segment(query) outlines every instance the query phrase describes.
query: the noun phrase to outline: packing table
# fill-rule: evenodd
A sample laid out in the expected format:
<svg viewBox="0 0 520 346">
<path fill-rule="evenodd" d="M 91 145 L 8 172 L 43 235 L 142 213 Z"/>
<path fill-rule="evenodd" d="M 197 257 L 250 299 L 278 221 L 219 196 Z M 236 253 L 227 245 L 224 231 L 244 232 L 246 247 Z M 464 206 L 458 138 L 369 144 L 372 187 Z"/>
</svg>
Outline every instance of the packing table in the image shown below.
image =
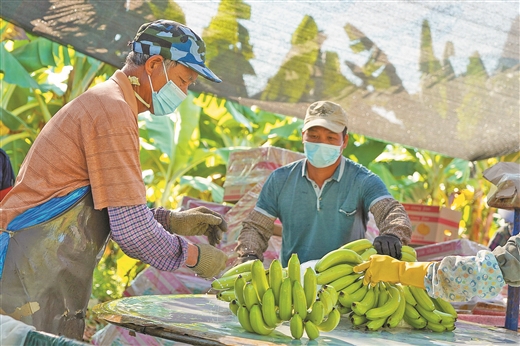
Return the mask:
<svg viewBox="0 0 520 346">
<path fill-rule="evenodd" d="M 246 332 L 240 325 L 236 316 L 234 316 L 228 307 L 228 303 L 216 299 L 215 295 L 207 294 L 197 295 L 155 295 L 127 297 L 96 305 L 93 310 L 97 317 L 110 323 L 127 328 L 136 332 L 195 345 L 285 345 L 290 344 L 327 345 L 375 345 L 383 343 L 387 346 L 402 345 L 520 345 L 520 334 L 514 331 L 462 321 L 456 321 L 456 329 L 452 332 L 437 333 L 424 330 L 416 330 L 405 328 L 386 328 L 373 332 L 367 331 L 363 328 L 357 329 L 351 325 L 350 321 L 344 316 L 337 328 L 330 332 L 321 332 L 319 338 L 311 341 L 304 336 L 301 340 L 295 340 L 291 337 L 288 321 L 279 326 L 269 336 L 264 336 Z"/>
</svg>

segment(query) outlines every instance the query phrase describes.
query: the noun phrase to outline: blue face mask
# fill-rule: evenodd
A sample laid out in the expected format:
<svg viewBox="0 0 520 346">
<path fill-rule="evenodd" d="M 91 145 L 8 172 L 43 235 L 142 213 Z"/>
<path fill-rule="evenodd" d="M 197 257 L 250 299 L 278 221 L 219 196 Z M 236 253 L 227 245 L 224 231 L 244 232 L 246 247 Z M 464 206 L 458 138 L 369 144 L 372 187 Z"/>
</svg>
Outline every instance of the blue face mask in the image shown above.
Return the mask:
<svg viewBox="0 0 520 346">
<path fill-rule="evenodd" d="M 150 76 L 148 76 L 150 83 L 152 91 L 152 102 L 154 109 L 154 115 L 158 116 L 162 116 L 167 115 L 173 113 L 180 104 L 187 96 L 177 85 L 170 80 L 168 78 L 165 67 L 164 62 L 163 63 L 164 71 L 168 82 L 157 92 L 154 91 Z"/>
<path fill-rule="evenodd" d="M 314 167 L 318 168 L 322 168 L 330 166 L 336 162 L 339 157 L 341 153 L 341 146 L 329 145 L 330 144 L 308 142 L 304 142 L 304 152 L 308 160 Z"/>
</svg>

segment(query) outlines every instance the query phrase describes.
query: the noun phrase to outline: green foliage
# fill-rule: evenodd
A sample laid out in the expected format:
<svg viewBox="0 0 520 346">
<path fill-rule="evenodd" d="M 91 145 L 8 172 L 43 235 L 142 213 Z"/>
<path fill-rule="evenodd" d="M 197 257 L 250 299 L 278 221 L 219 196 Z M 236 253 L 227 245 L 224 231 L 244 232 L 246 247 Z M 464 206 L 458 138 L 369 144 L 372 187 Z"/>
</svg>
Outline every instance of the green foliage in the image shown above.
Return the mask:
<svg viewBox="0 0 520 346">
<path fill-rule="evenodd" d="M 305 16 L 293 35 L 291 42 L 292 44 L 291 50 L 288 55 L 289 57 L 282 65 L 276 75 L 270 79 L 260 98 L 261 100 L 294 103 L 298 102 L 315 87 L 314 81 L 311 77 L 312 73 L 312 67 L 316 62 L 319 56 L 321 42 L 321 38 L 316 24 L 314 20 L 311 16 Z"/>
<path fill-rule="evenodd" d="M 211 83 L 210 91 L 213 88 L 220 91 L 232 92 L 233 95 L 243 96 L 247 96 L 243 75 L 254 75 L 255 71 L 249 61 L 254 57 L 252 47 L 249 41 L 249 32 L 238 20 L 246 20 L 250 19 L 251 13 L 251 6 L 245 3 L 241 0 L 222 0 L 219 5 L 217 13 L 211 20 L 208 27 L 203 32 L 202 37 L 206 44 L 206 64 L 213 72 L 219 76 L 225 75 L 224 81 L 217 85 Z M 229 64 L 230 60 L 234 63 Z M 201 82 L 208 83 L 206 80 Z"/>
</svg>

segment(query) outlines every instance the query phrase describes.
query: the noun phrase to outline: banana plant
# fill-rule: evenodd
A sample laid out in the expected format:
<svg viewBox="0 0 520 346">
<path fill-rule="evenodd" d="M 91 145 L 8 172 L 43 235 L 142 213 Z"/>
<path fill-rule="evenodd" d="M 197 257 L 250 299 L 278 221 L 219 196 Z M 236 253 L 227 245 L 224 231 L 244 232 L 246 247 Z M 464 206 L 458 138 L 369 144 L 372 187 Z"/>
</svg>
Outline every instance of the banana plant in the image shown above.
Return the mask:
<svg viewBox="0 0 520 346">
<path fill-rule="evenodd" d="M 30 147 L 43 127 L 62 106 L 86 90 L 94 83 L 104 80 L 113 68 L 75 51 L 70 47 L 63 46 L 41 37 L 25 34 L 26 40 L 10 40 L 6 32 L 13 31 L 14 25 L 0 19 L 0 33 L 3 40 L 0 45 L 0 67 L 4 75 L 1 81 L 1 93 L 0 110 L 2 129 L 0 133 L 0 142 L 3 148 L 8 152 L 16 174 Z M 51 78 L 62 73 L 67 81 L 66 91 L 62 90 Z M 72 66 L 72 72 L 66 77 L 66 66 Z"/>
</svg>

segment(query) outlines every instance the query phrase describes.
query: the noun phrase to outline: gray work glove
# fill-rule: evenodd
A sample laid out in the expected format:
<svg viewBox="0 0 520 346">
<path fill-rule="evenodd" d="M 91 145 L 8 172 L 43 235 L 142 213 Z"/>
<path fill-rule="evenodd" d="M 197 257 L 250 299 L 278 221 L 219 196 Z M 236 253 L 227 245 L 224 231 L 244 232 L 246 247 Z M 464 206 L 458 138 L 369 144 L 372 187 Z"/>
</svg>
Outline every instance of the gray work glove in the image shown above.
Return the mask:
<svg viewBox="0 0 520 346">
<path fill-rule="evenodd" d="M 216 278 L 219 273 L 226 268 L 226 262 L 228 258 L 226 254 L 222 250 L 218 249 L 213 246 L 206 244 L 195 244 L 198 248 L 198 258 L 197 262 L 194 267 L 187 266 L 199 276 L 203 278 Z"/>
<path fill-rule="evenodd" d="M 254 260 L 259 259 L 258 256 L 257 256 L 253 254 L 248 254 L 246 255 L 237 257 L 233 264 L 233 266 L 234 266 L 250 261 Z"/>
<path fill-rule="evenodd" d="M 378 254 L 383 255 L 387 255 L 397 259 L 401 259 L 401 249 L 402 245 L 401 241 L 397 236 L 390 234 L 382 234 L 374 239 L 373 244 L 374 248 L 376 249 Z"/>
<path fill-rule="evenodd" d="M 222 233 L 227 231 L 227 224 L 223 217 L 220 214 L 202 206 L 199 207 L 180 212 L 170 211 L 170 221 L 169 219 L 170 232 L 180 235 L 185 236 L 205 235 L 211 245 L 219 244 L 222 238 Z"/>
</svg>

